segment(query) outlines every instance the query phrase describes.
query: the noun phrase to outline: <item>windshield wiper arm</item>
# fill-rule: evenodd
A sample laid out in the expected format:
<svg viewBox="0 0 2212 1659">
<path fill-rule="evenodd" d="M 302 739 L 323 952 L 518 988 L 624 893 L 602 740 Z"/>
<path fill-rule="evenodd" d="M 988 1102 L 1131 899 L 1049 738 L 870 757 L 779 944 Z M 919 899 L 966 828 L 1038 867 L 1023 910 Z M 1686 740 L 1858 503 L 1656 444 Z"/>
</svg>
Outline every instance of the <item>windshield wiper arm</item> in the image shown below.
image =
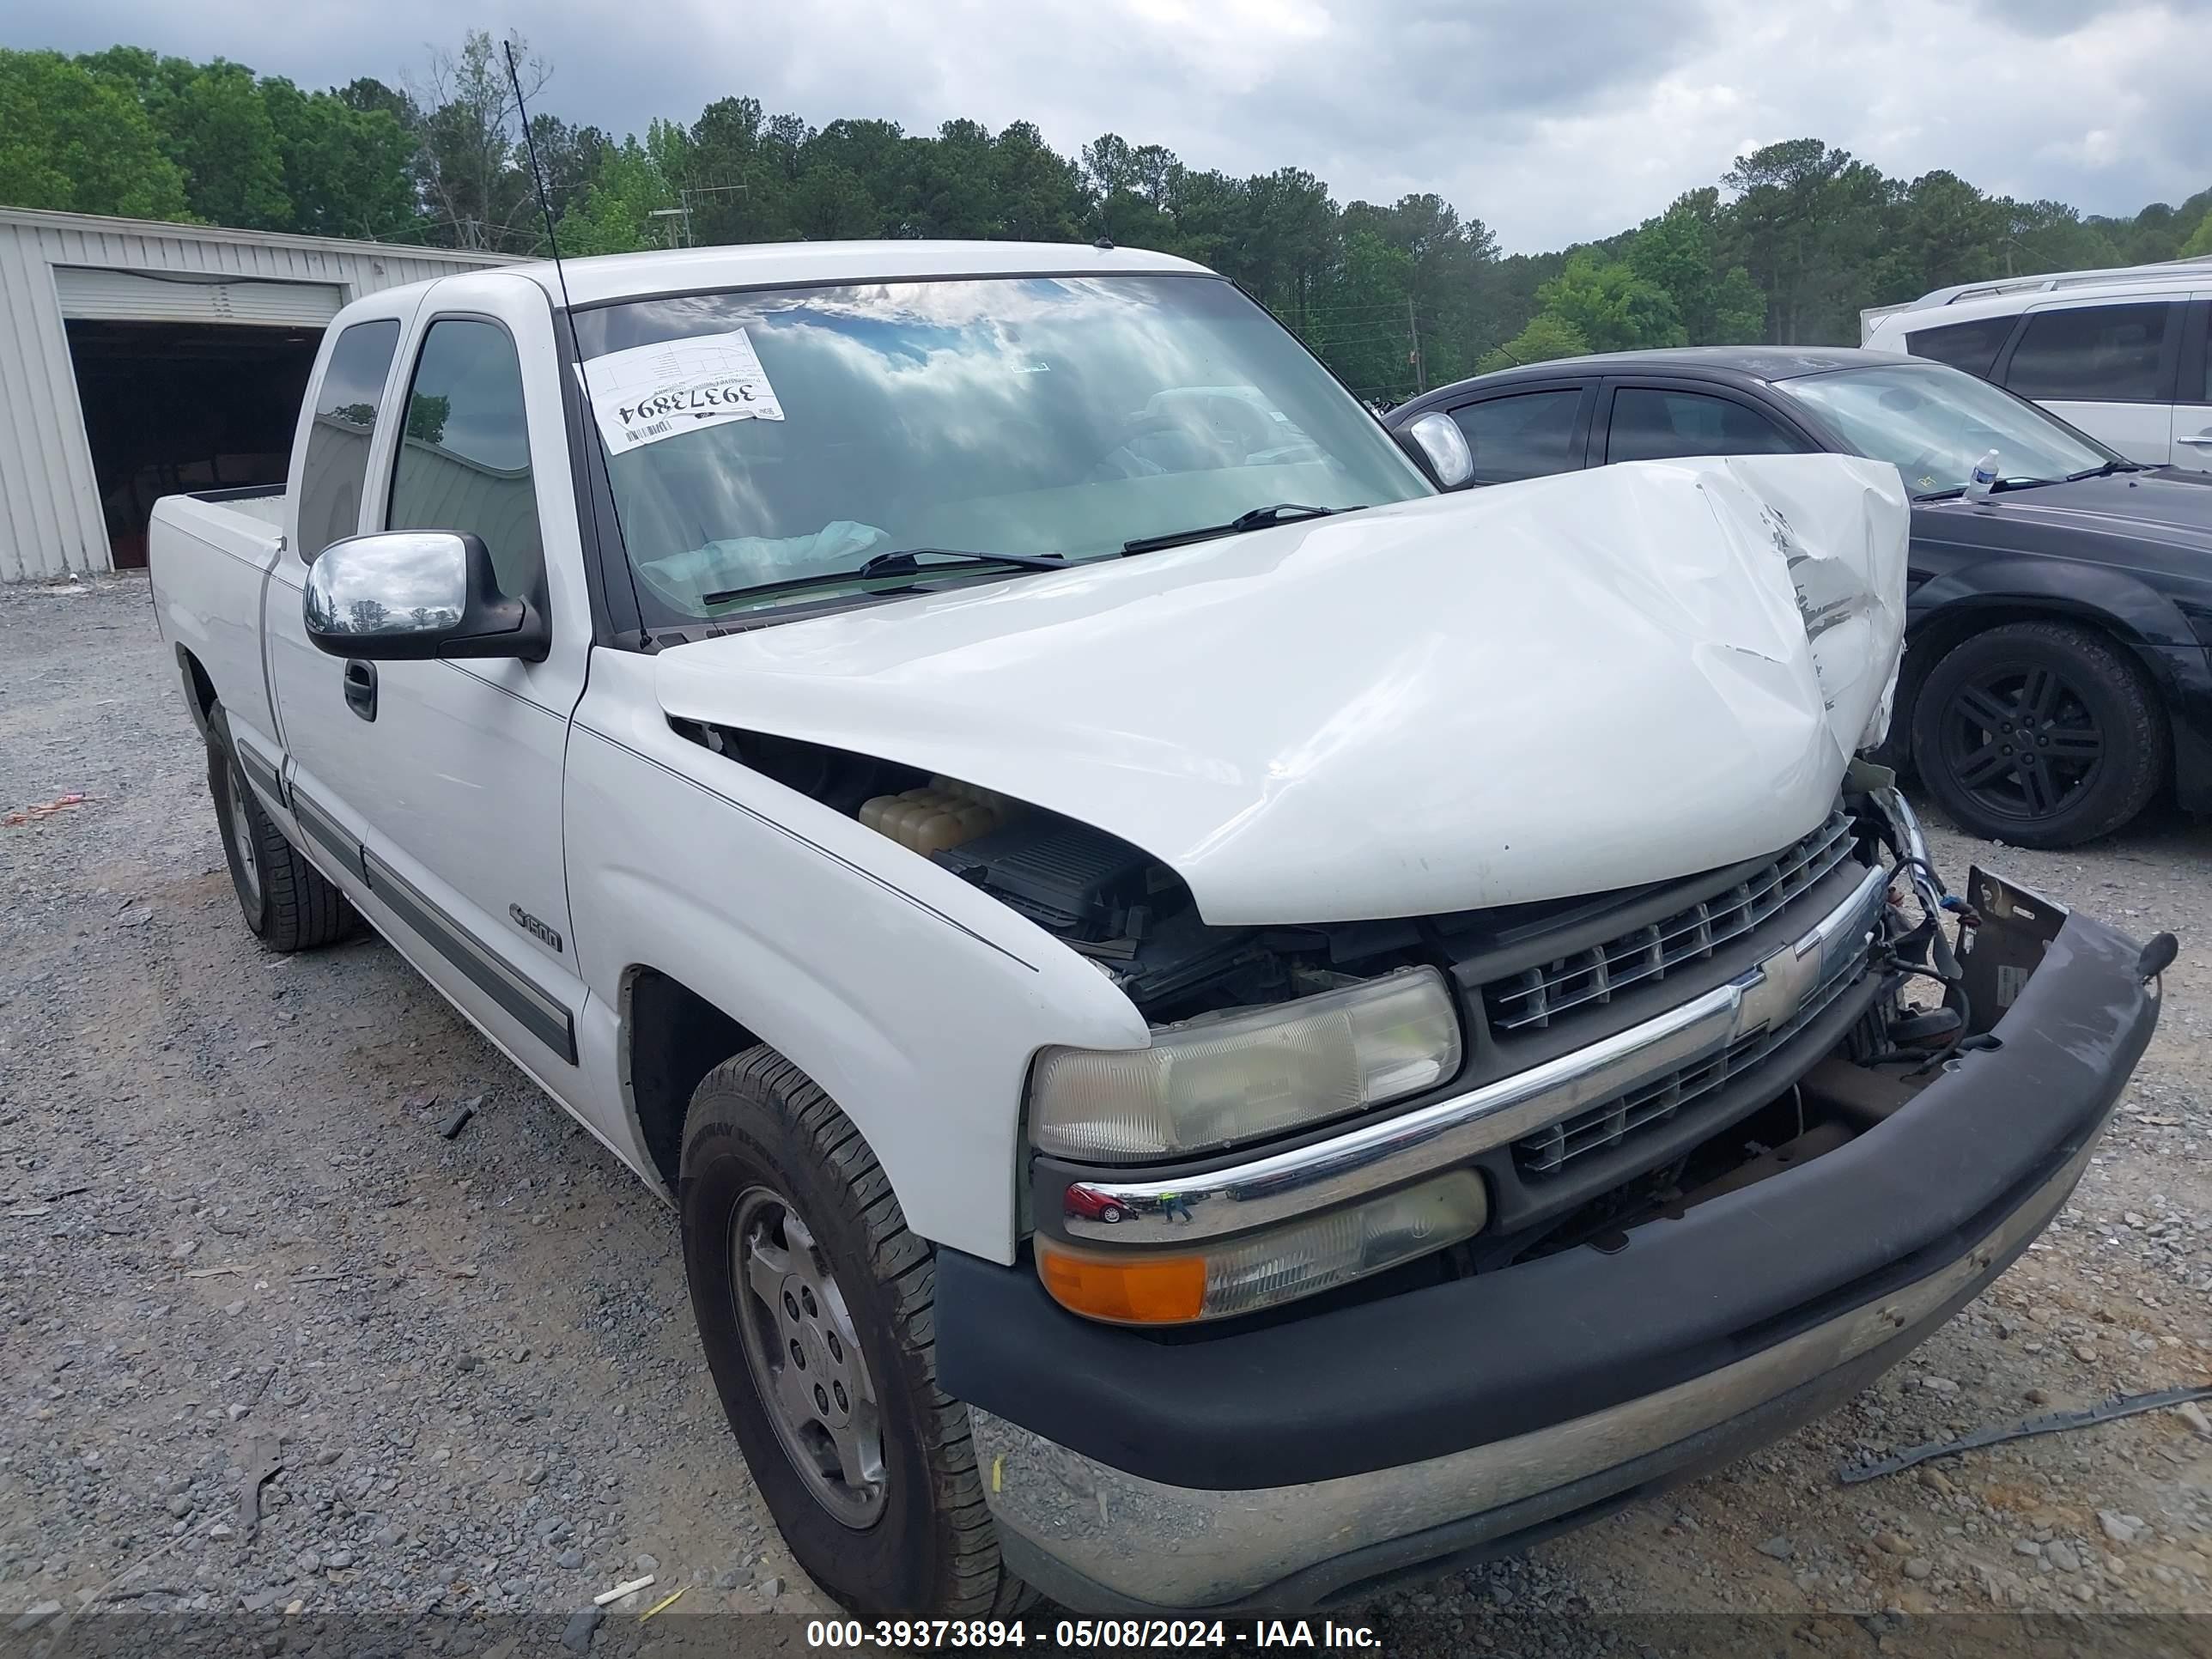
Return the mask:
<svg viewBox="0 0 2212 1659">
<path fill-rule="evenodd" d="M 1041 556 L 1009 554 L 931 547 L 923 547 L 877 554 L 862 563 L 853 574 L 858 578 L 917 574 L 923 568 L 917 561 L 923 557 L 937 557 L 969 564 L 1043 569 L 1066 568 L 1066 561 L 1060 555 Z"/>
<path fill-rule="evenodd" d="M 2146 465 L 2123 459 L 2115 459 L 2098 466 L 2067 475 L 2065 482 L 2076 482 L 2095 477 L 2108 477 L 2121 471 L 2149 470 Z"/>
<path fill-rule="evenodd" d="M 1067 562 L 1062 556 L 1006 554 L 930 547 L 878 553 L 852 570 L 822 573 L 749 586 L 714 592 L 702 596 L 699 604 L 711 606 L 761 592 L 849 582 L 886 576 L 921 574 L 927 568 L 918 562 L 924 557 L 937 557 L 955 562 L 935 568 L 950 572 L 962 565 L 1047 569 L 1066 569 Z"/>
<path fill-rule="evenodd" d="M 1139 554 L 1211 538 L 1225 537 L 1295 520 L 1328 516 L 1352 509 L 1320 507 L 1286 501 L 1255 507 L 1224 523 L 1133 539 L 1124 543 L 1121 550 L 1126 555 Z"/>
</svg>

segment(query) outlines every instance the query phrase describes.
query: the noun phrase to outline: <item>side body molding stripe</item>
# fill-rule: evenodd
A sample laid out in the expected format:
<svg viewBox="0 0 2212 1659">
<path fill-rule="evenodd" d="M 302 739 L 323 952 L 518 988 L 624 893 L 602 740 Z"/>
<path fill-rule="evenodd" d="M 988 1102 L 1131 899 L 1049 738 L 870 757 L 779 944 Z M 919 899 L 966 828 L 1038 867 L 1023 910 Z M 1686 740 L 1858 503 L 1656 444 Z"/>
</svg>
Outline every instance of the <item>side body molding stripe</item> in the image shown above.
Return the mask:
<svg viewBox="0 0 2212 1659">
<path fill-rule="evenodd" d="M 262 757 L 251 749 L 234 743 L 233 747 L 241 767 L 250 781 L 267 799 L 281 806 L 285 804 L 286 797 L 280 776 Z"/>
<path fill-rule="evenodd" d="M 361 851 L 368 886 L 458 969 L 570 1066 L 577 1063 L 578 1055 L 573 1019 L 567 1009 L 489 953 L 453 920 L 370 851 Z"/>
<path fill-rule="evenodd" d="M 313 797 L 298 788 L 295 782 L 290 794 L 294 813 L 303 830 L 356 877 L 366 882 L 368 878 L 361 846 Z"/>
</svg>

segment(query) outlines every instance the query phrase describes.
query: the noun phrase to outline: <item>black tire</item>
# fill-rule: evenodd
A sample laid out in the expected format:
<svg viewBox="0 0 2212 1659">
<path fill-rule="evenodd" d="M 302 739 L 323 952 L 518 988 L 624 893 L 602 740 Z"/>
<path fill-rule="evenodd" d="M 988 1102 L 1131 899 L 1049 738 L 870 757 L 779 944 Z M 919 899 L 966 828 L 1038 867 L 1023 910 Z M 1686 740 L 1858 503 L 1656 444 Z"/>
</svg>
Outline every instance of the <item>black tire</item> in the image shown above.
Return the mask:
<svg viewBox="0 0 2212 1659">
<path fill-rule="evenodd" d="M 1026 1604 L 1030 1592 L 1003 1566 L 984 1497 L 964 1407 L 937 1389 L 933 1342 L 934 1259 L 929 1245 L 907 1231 L 900 1206 L 866 1140 L 820 1088 L 774 1050 L 761 1045 L 710 1071 L 695 1092 L 686 1121 L 678 1191 L 688 1280 L 703 1347 L 726 1415 L 759 1490 L 798 1563 L 838 1604 L 866 1616 L 1003 1617 Z M 766 1296 L 756 1296 L 738 1263 L 739 1215 L 774 1214 L 769 1229 L 799 1217 L 844 1315 L 835 1326 L 856 1338 L 880 1433 L 880 1496 L 871 1520 L 837 1514 L 819 1491 L 830 1481 L 848 1498 L 872 1490 L 805 1471 L 786 1440 L 792 1417 L 770 1401 L 777 1385 L 758 1379 L 741 1320 L 788 1337 Z M 842 1351 L 825 1360 L 826 1317 L 805 1343 L 817 1364 L 851 1363 Z M 794 1312 L 788 1329 L 809 1336 Z M 789 1247 L 788 1230 L 771 1240 Z"/>
<path fill-rule="evenodd" d="M 2166 717 L 2150 684 L 2125 651 L 2094 629 L 2068 623 L 2037 621 L 2004 624 L 1965 640 L 1940 659 L 1923 681 L 1915 701 L 1911 728 L 1914 767 L 1923 785 L 1957 824 L 1969 834 L 2031 848 L 2063 848 L 2111 833 L 2136 817 L 2165 780 L 2169 738 Z"/>
<path fill-rule="evenodd" d="M 306 860 L 268 816 L 246 780 L 218 708 L 210 721 L 209 780 L 226 859 L 245 921 L 264 949 L 286 954 L 337 943 L 354 932 L 359 918 L 342 893 Z"/>
</svg>

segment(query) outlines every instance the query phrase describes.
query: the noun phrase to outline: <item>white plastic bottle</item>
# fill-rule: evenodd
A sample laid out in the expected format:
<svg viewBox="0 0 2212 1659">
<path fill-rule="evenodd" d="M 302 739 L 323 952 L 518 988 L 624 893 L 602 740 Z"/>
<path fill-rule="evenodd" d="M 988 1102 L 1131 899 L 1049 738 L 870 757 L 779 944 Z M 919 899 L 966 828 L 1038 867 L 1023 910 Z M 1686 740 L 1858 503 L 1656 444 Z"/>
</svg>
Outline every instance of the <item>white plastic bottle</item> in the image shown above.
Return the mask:
<svg viewBox="0 0 2212 1659">
<path fill-rule="evenodd" d="M 1978 500 L 1987 498 L 1997 480 L 2000 458 L 1998 450 L 1992 448 L 1985 453 L 1975 465 L 1965 493 L 1967 498 Z"/>
</svg>

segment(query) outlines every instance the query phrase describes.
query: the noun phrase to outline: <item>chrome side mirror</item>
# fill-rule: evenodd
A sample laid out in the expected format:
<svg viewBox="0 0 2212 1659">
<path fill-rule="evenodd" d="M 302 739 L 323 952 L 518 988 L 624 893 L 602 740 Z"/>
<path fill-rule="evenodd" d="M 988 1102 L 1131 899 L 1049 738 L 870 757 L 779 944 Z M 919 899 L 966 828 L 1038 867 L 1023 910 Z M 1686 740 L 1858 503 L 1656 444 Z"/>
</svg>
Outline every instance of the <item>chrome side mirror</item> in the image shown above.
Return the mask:
<svg viewBox="0 0 2212 1659">
<path fill-rule="evenodd" d="M 329 544 L 308 568 L 302 597 L 304 631 L 318 647 L 335 656 L 374 660 L 450 658 L 512 658 L 543 661 L 550 645 L 544 617 L 526 601 L 502 594 L 487 550 L 478 537 L 438 531 L 393 531 L 352 537 Z"/>
<path fill-rule="evenodd" d="M 1444 489 L 1455 489 L 1469 483 L 1474 475 L 1471 453 L 1465 437 L 1456 422 L 1442 411 L 1432 411 L 1414 420 L 1407 429 L 1426 460 L 1437 483 Z"/>
</svg>

